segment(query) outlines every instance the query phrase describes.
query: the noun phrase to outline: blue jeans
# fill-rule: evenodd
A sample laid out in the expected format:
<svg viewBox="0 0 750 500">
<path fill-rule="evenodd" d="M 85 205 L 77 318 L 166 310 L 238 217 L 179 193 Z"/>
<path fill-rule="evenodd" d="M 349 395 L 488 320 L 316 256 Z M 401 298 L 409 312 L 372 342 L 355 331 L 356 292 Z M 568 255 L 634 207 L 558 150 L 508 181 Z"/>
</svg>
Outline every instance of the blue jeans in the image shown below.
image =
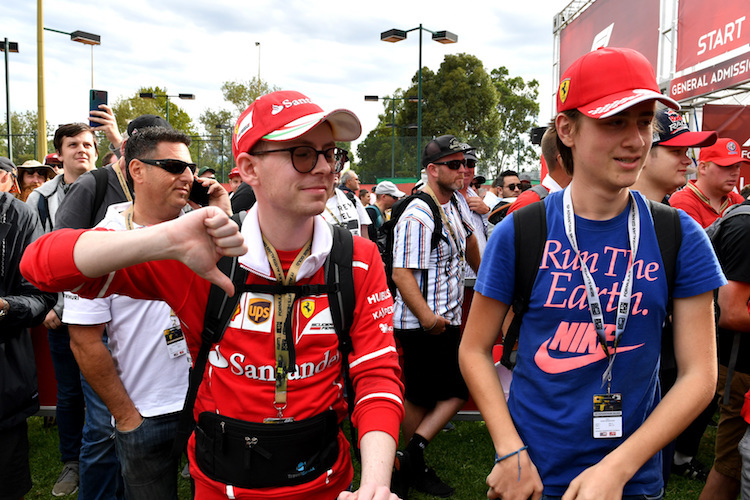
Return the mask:
<svg viewBox="0 0 750 500">
<path fill-rule="evenodd" d="M 132 430 L 124 432 L 116 430 L 116 445 L 125 484 L 126 497 L 130 500 L 177 500 L 177 476 L 179 463 L 178 458 L 173 456 L 172 448 L 178 424 L 180 412 L 164 415 L 144 418 L 140 425 Z"/>
<path fill-rule="evenodd" d="M 81 385 L 80 371 L 70 347 L 70 339 L 67 326 L 63 325 L 56 330 L 48 330 L 48 339 L 57 385 L 56 419 L 58 428 L 60 454 L 63 462 L 79 460 L 84 422 L 84 398 Z"/>
<path fill-rule="evenodd" d="M 83 440 L 80 456 L 80 480 L 78 496 L 79 500 L 120 500 L 124 498 L 124 490 L 119 461 L 116 454 L 114 438 L 114 429 L 111 423 L 111 413 L 82 376 L 81 383 L 86 403 L 86 420 L 83 431 Z"/>
</svg>

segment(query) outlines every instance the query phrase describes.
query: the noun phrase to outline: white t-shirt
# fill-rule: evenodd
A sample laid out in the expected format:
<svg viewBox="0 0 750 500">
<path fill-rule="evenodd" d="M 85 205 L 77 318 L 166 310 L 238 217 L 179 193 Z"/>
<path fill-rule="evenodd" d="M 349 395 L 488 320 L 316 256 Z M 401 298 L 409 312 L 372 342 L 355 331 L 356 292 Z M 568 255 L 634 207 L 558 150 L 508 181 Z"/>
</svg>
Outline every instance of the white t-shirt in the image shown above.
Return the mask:
<svg viewBox="0 0 750 500">
<path fill-rule="evenodd" d="M 85 299 L 66 291 L 63 321 L 68 324 L 87 325 L 107 324 L 110 350 L 119 376 L 127 393 L 142 416 L 151 417 L 181 411 L 188 387 L 190 359 L 179 321 L 169 306 L 163 301 L 136 300 L 126 296 L 114 295 L 99 299 Z M 120 230 L 126 230 L 126 222 L 123 213 L 132 203 L 126 202 L 110 206 L 104 218 L 96 227 Z M 168 336 L 171 344 L 167 344 Z"/>
<path fill-rule="evenodd" d="M 488 191 L 483 199 L 483 202 L 492 210 L 495 206 L 501 199 L 496 195 L 490 191 Z"/>
<path fill-rule="evenodd" d="M 335 187 L 334 196 L 330 197 L 327 201 L 325 210 L 321 214 L 325 220 L 331 224 L 344 226 L 351 231 L 353 235 L 362 236 L 361 226 L 370 225 L 372 222 L 365 208 L 356 196 L 354 204 L 341 189 Z"/>
</svg>

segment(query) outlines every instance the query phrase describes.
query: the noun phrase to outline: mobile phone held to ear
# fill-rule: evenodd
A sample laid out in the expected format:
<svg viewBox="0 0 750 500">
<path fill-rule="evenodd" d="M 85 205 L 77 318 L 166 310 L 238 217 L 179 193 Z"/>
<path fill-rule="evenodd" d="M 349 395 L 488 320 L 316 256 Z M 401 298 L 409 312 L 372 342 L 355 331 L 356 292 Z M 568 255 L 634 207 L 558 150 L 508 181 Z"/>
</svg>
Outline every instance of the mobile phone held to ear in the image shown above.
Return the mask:
<svg viewBox="0 0 750 500">
<path fill-rule="evenodd" d="M 97 90 L 91 89 L 89 97 L 90 104 L 89 111 L 100 111 L 99 105 L 103 104 L 107 105 L 107 91 L 101 90 Z M 89 125 L 92 127 L 96 127 L 101 125 L 100 123 L 89 121 Z"/>
<path fill-rule="evenodd" d="M 194 180 L 191 191 L 189 195 L 189 200 L 201 206 L 207 206 L 209 202 L 208 186 L 205 186 L 199 182 Z"/>
</svg>

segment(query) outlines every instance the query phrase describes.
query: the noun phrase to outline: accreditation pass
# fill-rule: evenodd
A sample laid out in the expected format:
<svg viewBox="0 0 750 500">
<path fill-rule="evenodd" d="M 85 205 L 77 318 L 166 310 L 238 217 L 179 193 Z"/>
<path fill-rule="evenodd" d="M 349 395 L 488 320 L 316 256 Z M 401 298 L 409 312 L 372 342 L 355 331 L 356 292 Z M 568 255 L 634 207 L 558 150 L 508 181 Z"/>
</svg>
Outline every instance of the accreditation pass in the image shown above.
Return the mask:
<svg viewBox="0 0 750 500">
<path fill-rule="evenodd" d="M 600 394 L 594 395 L 593 402 L 593 418 L 592 429 L 593 437 L 597 439 L 606 439 L 621 438 L 623 434 L 622 425 L 622 394 L 618 393 L 612 394 Z"/>
</svg>

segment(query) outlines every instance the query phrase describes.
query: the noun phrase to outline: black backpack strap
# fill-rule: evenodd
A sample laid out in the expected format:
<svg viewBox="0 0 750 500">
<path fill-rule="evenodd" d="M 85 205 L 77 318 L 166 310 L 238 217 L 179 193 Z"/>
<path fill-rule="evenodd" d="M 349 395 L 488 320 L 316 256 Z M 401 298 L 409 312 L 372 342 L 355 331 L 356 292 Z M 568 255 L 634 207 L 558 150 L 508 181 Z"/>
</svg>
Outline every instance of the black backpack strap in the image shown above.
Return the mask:
<svg viewBox="0 0 750 500">
<path fill-rule="evenodd" d="M 544 200 L 547 196 L 549 192 L 546 187 L 540 184 L 539 184 L 530 188 L 530 190 L 537 194 L 539 196 L 540 200 Z"/>
<path fill-rule="evenodd" d="M 216 343 L 220 341 L 233 313 L 236 309 L 241 295 L 241 290 L 247 279 L 249 272 L 238 264 L 238 258 L 222 257 L 217 263 L 217 267 L 232 280 L 235 287 L 235 293 L 231 298 L 219 287 L 212 283 L 209 293 L 201 336 L 201 347 L 189 374 L 189 385 L 184 406 L 181 412 L 173 444 L 172 452 L 174 456 L 180 457 L 186 448 L 187 442 L 194 428 L 193 408 L 206 366 L 211 348 Z M 242 212 L 231 217 L 241 226 L 247 212 Z"/>
<path fill-rule="evenodd" d="M 665 204 L 648 200 L 649 207 L 652 213 L 656 235 L 661 254 L 668 285 L 670 305 L 675 282 L 677 254 L 681 245 L 682 234 L 681 229 L 681 224 L 677 210 Z"/>
<path fill-rule="evenodd" d="M 514 349 L 519 337 L 521 324 L 523 316 L 528 309 L 530 296 L 541 262 L 547 237 L 547 231 L 545 203 L 541 200 L 513 212 L 515 236 L 516 272 L 513 305 L 514 316 L 503 341 L 503 354 L 500 362 L 509 369 L 513 368 L 516 362 Z"/>
<path fill-rule="evenodd" d="M 93 169 L 92 174 L 95 180 L 95 189 L 94 204 L 90 216 L 90 222 L 89 227 L 95 227 L 97 220 L 96 215 L 104 201 L 107 189 L 108 179 L 108 174 L 105 168 Z"/>
<path fill-rule="evenodd" d="M 355 398 L 354 389 L 349 372 L 349 355 L 353 350 L 350 332 L 355 308 L 355 293 L 352 267 L 353 257 L 353 238 L 350 231 L 342 227 L 332 225 L 333 237 L 333 247 L 324 265 L 326 285 L 332 285 L 328 293 L 329 306 L 339 343 L 339 350 L 342 356 L 342 366 L 350 422 L 355 404 Z M 356 431 L 352 423 L 349 428 L 351 433 L 350 440 L 357 460 L 360 456 Z"/>
<path fill-rule="evenodd" d="M 673 308 L 673 300 L 672 295 L 675 282 L 677 256 L 681 243 L 682 234 L 681 229 L 681 224 L 677 210 L 663 203 L 647 200 L 653 219 L 656 236 L 661 255 L 668 286 L 667 317 L 662 331 L 661 362 L 662 370 L 676 368 L 676 360 L 674 350 L 674 336 L 671 319 Z"/>
</svg>

